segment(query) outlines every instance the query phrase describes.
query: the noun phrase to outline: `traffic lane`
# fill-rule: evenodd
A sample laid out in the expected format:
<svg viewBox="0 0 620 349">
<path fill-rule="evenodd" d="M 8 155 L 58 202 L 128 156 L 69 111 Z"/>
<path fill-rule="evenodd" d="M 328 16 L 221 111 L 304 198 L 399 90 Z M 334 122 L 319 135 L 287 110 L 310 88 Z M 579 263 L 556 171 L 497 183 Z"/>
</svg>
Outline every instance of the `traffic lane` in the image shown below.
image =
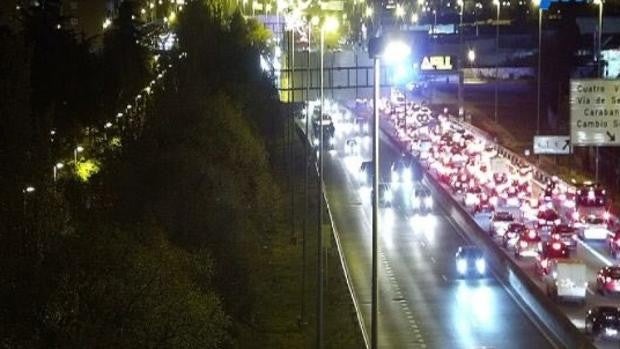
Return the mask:
<svg viewBox="0 0 620 349">
<path fill-rule="evenodd" d="M 366 330 L 370 334 L 371 288 L 371 230 L 369 217 L 361 203 L 355 180 L 336 153 L 326 160 L 325 173 L 325 186 L 335 224 L 338 229 L 344 255 L 348 265 L 351 279 L 354 285 L 356 297 L 359 301 Z M 379 274 L 380 299 L 379 328 L 379 339 L 380 347 L 390 348 L 409 347 L 415 344 L 419 344 L 419 334 L 413 333 L 407 325 L 407 319 L 403 309 L 398 301 L 398 297 L 392 285 L 388 270 L 380 255 Z M 338 153 L 342 148 L 337 147 Z"/>
<path fill-rule="evenodd" d="M 407 303 L 414 304 L 414 316 L 422 325 L 429 347 L 456 348 L 489 347 L 514 348 L 522 348 L 532 345 L 537 348 L 548 347 L 552 345 L 499 283 L 491 275 L 480 280 L 461 280 L 455 270 L 455 253 L 459 246 L 467 244 L 448 219 L 444 210 L 436 206 L 433 215 L 409 217 L 402 208 L 395 210 L 397 216 L 390 226 L 387 234 L 382 232 L 383 251 L 392 261 L 392 266 Z M 394 151 L 391 156 L 399 156 Z"/>
</svg>

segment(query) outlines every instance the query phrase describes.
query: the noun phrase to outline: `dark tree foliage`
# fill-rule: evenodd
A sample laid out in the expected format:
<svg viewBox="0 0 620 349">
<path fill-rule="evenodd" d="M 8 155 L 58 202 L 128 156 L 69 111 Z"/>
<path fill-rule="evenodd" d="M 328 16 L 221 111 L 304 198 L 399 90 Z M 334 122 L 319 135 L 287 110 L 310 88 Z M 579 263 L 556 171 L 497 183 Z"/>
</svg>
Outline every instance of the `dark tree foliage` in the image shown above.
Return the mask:
<svg viewBox="0 0 620 349">
<path fill-rule="evenodd" d="M 131 1 L 123 1 L 120 6 L 118 16 L 111 27 L 104 35 L 104 48 L 102 57 L 104 109 L 108 114 L 114 113 L 120 104 L 128 103 L 133 96 L 144 87 L 149 75 L 147 60 L 147 50 L 141 44 L 143 38 L 138 27 L 139 23 L 131 17 L 138 12 L 138 3 Z"/>
</svg>

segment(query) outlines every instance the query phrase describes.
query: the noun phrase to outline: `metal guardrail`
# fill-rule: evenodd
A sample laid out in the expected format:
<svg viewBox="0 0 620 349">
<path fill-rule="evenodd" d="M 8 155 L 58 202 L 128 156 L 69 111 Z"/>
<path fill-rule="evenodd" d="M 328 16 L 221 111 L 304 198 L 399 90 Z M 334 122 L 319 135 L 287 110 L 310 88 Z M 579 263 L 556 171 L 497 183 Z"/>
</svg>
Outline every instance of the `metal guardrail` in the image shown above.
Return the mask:
<svg viewBox="0 0 620 349">
<path fill-rule="evenodd" d="M 552 175 L 540 169 L 534 164 L 526 158 L 499 144 L 493 140 L 493 137 L 486 132 L 469 123 L 459 121 L 452 119 L 451 121 L 461 127 L 472 133 L 493 143 L 496 147 L 498 151 L 498 154 L 514 163 L 522 163 L 527 164 L 533 169 L 533 180 L 539 187 L 544 188 L 544 183 L 553 177 Z M 558 177 L 559 182 L 568 188 L 573 186 Z"/>
</svg>

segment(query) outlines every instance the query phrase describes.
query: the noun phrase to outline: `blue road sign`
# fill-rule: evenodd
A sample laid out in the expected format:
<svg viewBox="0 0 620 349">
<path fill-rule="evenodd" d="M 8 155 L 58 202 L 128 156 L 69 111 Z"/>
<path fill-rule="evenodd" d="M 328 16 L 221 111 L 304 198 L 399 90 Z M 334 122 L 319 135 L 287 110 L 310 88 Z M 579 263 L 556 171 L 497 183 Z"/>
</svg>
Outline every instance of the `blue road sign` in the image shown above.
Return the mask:
<svg viewBox="0 0 620 349">
<path fill-rule="evenodd" d="M 544 10 L 548 10 L 550 7 L 552 3 L 575 3 L 579 4 L 588 2 L 585 0 L 540 0 L 540 8 Z"/>
</svg>

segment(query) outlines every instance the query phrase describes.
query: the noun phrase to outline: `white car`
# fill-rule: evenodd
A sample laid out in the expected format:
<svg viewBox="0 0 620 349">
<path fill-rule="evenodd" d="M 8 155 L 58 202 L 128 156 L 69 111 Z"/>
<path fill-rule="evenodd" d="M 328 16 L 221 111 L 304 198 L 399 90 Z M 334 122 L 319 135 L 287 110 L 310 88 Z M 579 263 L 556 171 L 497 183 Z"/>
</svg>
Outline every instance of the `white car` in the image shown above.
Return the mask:
<svg viewBox="0 0 620 349">
<path fill-rule="evenodd" d="M 590 240 L 607 240 L 611 233 L 608 227 L 608 225 L 605 219 L 601 217 L 591 215 L 586 217 L 579 223 L 574 226 L 578 227 L 579 235 L 582 239 Z"/>
</svg>

